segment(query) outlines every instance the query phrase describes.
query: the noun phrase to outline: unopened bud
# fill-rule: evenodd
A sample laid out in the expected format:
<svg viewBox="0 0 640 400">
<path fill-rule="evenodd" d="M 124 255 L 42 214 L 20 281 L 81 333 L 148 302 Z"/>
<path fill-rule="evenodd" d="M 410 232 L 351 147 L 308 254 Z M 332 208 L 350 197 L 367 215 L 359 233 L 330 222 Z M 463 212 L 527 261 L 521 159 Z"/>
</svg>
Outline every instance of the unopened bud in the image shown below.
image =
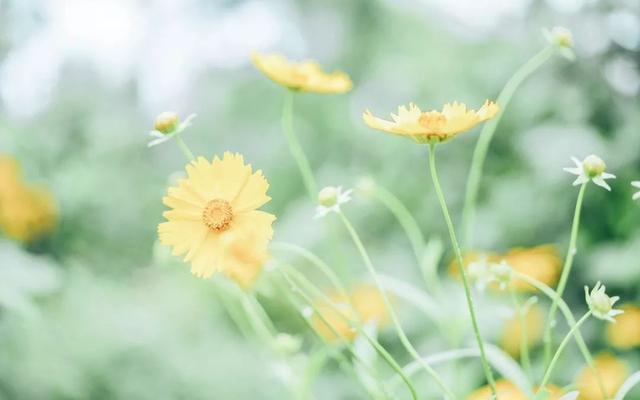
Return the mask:
<svg viewBox="0 0 640 400">
<path fill-rule="evenodd" d="M 331 207 L 337 204 L 339 192 L 338 188 L 331 186 L 327 186 L 320 191 L 318 197 L 318 201 L 320 205 L 327 207 Z"/>
<path fill-rule="evenodd" d="M 155 130 L 156 130 L 164 134 L 169 134 L 176 130 L 179 124 L 179 117 L 177 113 L 173 112 L 163 112 L 157 116 L 154 126 Z"/>
</svg>

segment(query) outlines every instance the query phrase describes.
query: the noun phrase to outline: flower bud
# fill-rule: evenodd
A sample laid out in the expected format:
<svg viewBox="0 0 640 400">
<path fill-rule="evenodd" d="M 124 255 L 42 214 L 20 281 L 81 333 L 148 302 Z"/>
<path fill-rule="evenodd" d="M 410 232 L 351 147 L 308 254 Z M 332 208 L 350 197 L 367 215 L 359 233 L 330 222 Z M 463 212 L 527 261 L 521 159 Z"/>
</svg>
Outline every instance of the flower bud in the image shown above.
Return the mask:
<svg viewBox="0 0 640 400">
<path fill-rule="evenodd" d="M 331 207 L 337 204 L 339 192 L 338 188 L 331 186 L 327 186 L 320 191 L 318 196 L 318 200 L 319 204 L 325 207 Z"/>
<path fill-rule="evenodd" d="M 603 173 L 606 169 L 606 164 L 602 159 L 595 155 L 590 155 L 584 159 L 583 164 L 583 168 L 586 174 L 591 178 L 597 177 Z"/>
<path fill-rule="evenodd" d="M 157 116 L 154 126 L 155 130 L 156 130 L 164 134 L 169 134 L 176 130 L 180 122 L 177 113 L 173 112 L 163 112 Z"/>
<path fill-rule="evenodd" d="M 573 38 L 572 34 L 570 30 L 564 27 L 560 26 L 555 26 L 557 27 L 553 27 L 549 33 L 549 38 L 552 43 L 557 46 L 563 48 L 567 48 L 569 49 L 573 47 Z"/>
<path fill-rule="evenodd" d="M 599 291 L 590 295 L 591 306 L 594 312 L 595 313 L 604 314 L 608 314 L 612 308 L 611 301 L 608 295 L 603 292 Z"/>
<path fill-rule="evenodd" d="M 498 283 L 501 289 L 504 289 L 511 282 L 512 276 L 512 270 L 510 266 L 504 261 L 496 264 L 491 265 L 491 268 L 490 268 L 493 279 Z"/>
</svg>

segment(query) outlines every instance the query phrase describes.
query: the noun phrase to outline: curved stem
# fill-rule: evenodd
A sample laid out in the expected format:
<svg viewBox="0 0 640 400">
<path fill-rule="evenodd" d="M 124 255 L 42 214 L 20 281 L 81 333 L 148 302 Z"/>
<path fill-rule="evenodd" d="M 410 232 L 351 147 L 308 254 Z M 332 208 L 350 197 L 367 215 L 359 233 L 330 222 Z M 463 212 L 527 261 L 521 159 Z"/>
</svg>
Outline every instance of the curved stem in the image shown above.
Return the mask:
<svg viewBox="0 0 640 400">
<path fill-rule="evenodd" d="M 520 327 L 520 357 L 521 363 L 529 379 L 531 379 L 531 367 L 528 340 L 526 314 L 527 310 L 522 307 L 515 291 L 511 285 L 509 289 L 512 301 L 517 314 Z"/>
<path fill-rule="evenodd" d="M 432 291 L 439 286 L 439 280 L 435 266 L 425 266 L 424 253 L 426 243 L 422 232 L 416 220 L 411 213 L 406 207 L 393 193 L 382 187 L 376 185 L 374 196 L 384 205 L 388 208 L 390 212 L 394 215 L 405 232 L 410 242 L 419 266 L 425 278 L 425 282 Z"/>
<path fill-rule="evenodd" d="M 340 281 L 337 275 L 333 271 L 329 265 L 328 265 L 314 253 L 302 247 L 291 243 L 281 242 L 272 242 L 271 246 L 276 249 L 287 251 L 300 256 L 306 259 L 326 276 L 340 295 L 345 298 L 349 297 L 345 288 Z"/>
<path fill-rule="evenodd" d="M 467 182 L 463 214 L 463 235 L 465 249 L 472 245 L 471 240 L 477 199 L 482 173 L 483 167 L 492 138 L 505 110 L 518 87 L 534 72 L 548 60 L 554 54 L 554 47 L 549 45 L 536 54 L 518 69 L 506 84 L 500 93 L 497 99 L 497 104 L 501 107 L 501 111 L 492 119 L 486 122 L 481 132 L 476 145 Z"/>
<path fill-rule="evenodd" d="M 194 161 L 195 157 L 189 148 L 183 140 L 180 133 L 176 133 L 175 138 L 178 145 L 180 149 L 188 160 L 190 161 Z"/>
<path fill-rule="evenodd" d="M 478 324 L 473 300 L 470 289 L 462 255 L 456 236 L 453 224 L 439 180 L 437 172 L 435 156 L 436 152 L 436 144 L 429 144 L 429 159 L 430 171 L 435 190 L 440 204 L 449 233 L 451 244 L 455 253 L 456 258 L 462 279 L 469 313 L 472 325 L 480 352 L 482 365 L 485 375 L 494 397 L 496 397 L 496 386 L 492 371 L 488 363 L 483 341 Z"/>
<path fill-rule="evenodd" d="M 557 290 L 558 297 L 562 298 L 573 263 L 573 260 L 577 250 L 576 246 L 582 205 L 588 181 L 582 184 L 580 188 L 574 212 L 569 245 L 566 256 Z M 557 307 L 557 302 L 554 298 L 552 302 L 548 317 L 545 324 L 545 328 L 543 337 L 544 347 L 544 365 L 548 363 L 550 357 L 552 336 L 552 329 L 554 324 Z"/>
<path fill-rule="evenodd" d="M 568 343 L 571 338 L 574 334 L 580 327 L 591 315 L 591 311 L 588 311 L 570 330 L 564 338 L 559 346 L 552 359 L 546 371 L 542 381 L 540 385 L 539 391 L 544 391 L 547 384 L 549 380 L 555 366 L 562 352 Z"/>
<path fill-rule="evenodd" d="M 556 301 L 561 312 L 564 316 L 569 326 L 571 327 L 575 325 L 576 321 L 570 309 L 566 303 L 555 291 L 545 284 L 535 279 L 516 271 L 513 271 L 513 277 L 521 280 L 535 287 L 547 296 L 553 301 Z M 599 370 L 596 367 L 592 356 L 582 336 L 579 331 L 575 331 L 574 333 L 577 344 L 585 360 L 594 373 L 596 377 L 603 398 L 607 397 L 606 391 L 602 377 Z"/>
<path fill-rule="evenodd" d="M 359 236 L 352 225 L 343 213 L 340 212 L 339 215 L 358 250 L 377 288 L 380 292 L 386 308 L 393 323 L 395 329 L 401 342 L 409 354 L 428 372 L 445 394 L 447 398 L 454 399 L 455 397 L 451 391 L 447 387 L 437 372 L 427 363 L 420 356 L 409 340 L 404 331 L 383 286 L 368 254 Z"/>
<path fill-rule="evenodd" d="M 302 147 L 299 142 L 293 128 L 293 102 L 294 92 L 288 89 L 285 94 L 282 113 L 282 128 L 288 142 L 290 152 L 297 164 L 303 180 L 306 189 L 311 199 L 314 200 L 318 194 L 317 185 L 311 167 Z"/>
</svg>

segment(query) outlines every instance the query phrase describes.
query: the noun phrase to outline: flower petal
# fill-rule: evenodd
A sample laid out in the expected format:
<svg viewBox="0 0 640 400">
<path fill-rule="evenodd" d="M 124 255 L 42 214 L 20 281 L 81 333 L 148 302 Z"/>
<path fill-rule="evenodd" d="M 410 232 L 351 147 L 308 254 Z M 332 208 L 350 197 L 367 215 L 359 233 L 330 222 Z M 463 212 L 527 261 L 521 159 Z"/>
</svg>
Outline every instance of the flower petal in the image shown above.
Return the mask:
<svg viewBox="0 0 640 400">
<path fill-rule="evenodd" d="M 269 187 L 269 185 L 261 170 L 259 170 L 249 176 L 244 185 L 231 203 L 233 208 L 237 212 L 242 212 L 256 209 L 260 207 L 271 200 L 271 197 L 266 194 Z"/>
<path fill-rule="evenodd" d="M 595 184 L 609 191 L 611 191 L 611 189 L 610 187 L 602 177 L 596 177 L 591 180 L 595 183 Z"/>
</svg>

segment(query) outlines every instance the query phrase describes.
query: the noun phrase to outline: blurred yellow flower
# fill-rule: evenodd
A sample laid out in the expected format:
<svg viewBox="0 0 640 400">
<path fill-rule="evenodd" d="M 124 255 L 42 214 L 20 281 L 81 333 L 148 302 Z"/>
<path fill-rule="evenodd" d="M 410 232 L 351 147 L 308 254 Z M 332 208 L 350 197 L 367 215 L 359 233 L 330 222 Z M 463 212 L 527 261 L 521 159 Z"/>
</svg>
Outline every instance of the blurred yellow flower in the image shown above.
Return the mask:
<svg viewBox="0 0 640 400">
<path fill-rule="evenodd" d="M 40 238 L 54 229 L 57 219 L 57 212 L 53 198 L 49 192 L 44 189 L 35 187 L 17 187 L 11 192 L 6 192 L 0 195 L 0 230 L 8 237 L 12 239 L 24 242 L 30 242 Z"/>
<path fill-rule="evenodd" d="M 604 387 L 607 393 L 607 399 L 603 399 L 602 393 L 594 372 L 589 366 L 585 366 L 579 374 L 576 380 L 576 388 L 580 393 L 578 400 L 607 400 L 613 396 L 624 382 L 628 374 L 628 368 L 624 362 L 607 353 L 602 353 L 594 358 L 596 368 L 599 372 L 603 382 Z"/>
<path fill-rule="evenodd" d="M 640 307 L 632 304 L 626 304 L 618 307 L 625 312 L 615 317 L 616 323 L 614 324 L 607 324 L 606 337 L 608 342 L 614 347 L 622 349 L 628 349 L 640 346 Z"/>
<path fill-rule="evenodd" d="M 16 187 L 20 185 L 20 174 L 18 162 L 13 158 L 7 155 L 0 155 L 0 197 L 5 193 L 15 190 Z"/>
<path fill-rule="evenodd" d="M 163 214 L 168 221 L 158 225 L 158 232 L 161 243 L 172 247 L 174 256 L 185 254 L 184 260 L 191 263 L 191 272 L 196 276 L 205 278 L 209 277 L 215 272 L 222 272 L 244 287 L 249 287 L 258 276 L 265 261 L 268 257 L 267 246 L 273 234 L 272 226 L 275 216 L 257 209 L 272 199 L 266 193 L 269 186 L 261 171 L 252 172 L 252 166 L 244 164 L 242 155 L 225 152 L 222 160 L 217 157 L 210 163 L 201 156 L 186 166 L 187 178 L 180 180 L 176 186 L 168 188 L 168 195 L 162 199 L 164 204 L 172 209 Z"/>
<path fill-rule="evenodd" d="M 346 317 L 351 321 L 357 319 L 364 324 L 373 323 L 380 329 L 389 323 L 389 316 L 381 293 L 375 286 L 364 283 L 355 286 L 348 295 L 349 299 L 334 292 L 328 296 L 341 311 L 343 315 L 325 303 L 320 301 L 316 307 L 326 321 L 325 323 L 319 315 L 314 315 L 311 321 L 316 330 L 325 340 L 330 341 L 337 339 L 333 331 L 334 330 L 343 338 L 350 341 L 354 339 L 356 335 L 356 329 L 344 318 Z"/>
<path fill-rule="evenodd" d="M 515 314 L 507 321 L 502 330 L 500 341 L 500 346 L 513 357 L 519 357 L 521 348 L 522 334 L 520 319 L 519 314 Z M 542 337 L 544 322 L 544 313 L 540 306 L 533 304 L 527 308 L 526 314 L 524 315 L 526 331 L 526 336 L 527 342 L 530 348 L 539 343 Z"/>
<path fill-rule="evenodd" d="M 394 134 L 409 137 L 419 143 L 439 143 L 448 140 L 486 120 L 494 117 L 499 111 L 499 106 L 493 102 L 487 100 L 481 108 L 477 111 L 468 108 L 465 104 L 456 102 L 444 104 L 442 111 L 433 111 L 424 112 L 412 102 L 407 106 L 399 106 L 397 114 L 391 114 L 393 121 L 384 120 L 375 116 L 368 110 L 364 112 L 363 117 L 365 123 L 371 128 Z"/>
<path fill-rule="evenodd" d="M 543 245 L 530 248 L 515 248 L 504 254 L 503 258 L 514 270 L 537 280 L 551 287 L 555 286 L 559 278 L 562 267 L 562 261 L 555 247 L 551 245 Z M 535 292 L 536 288 L 520 280 L 514 279 L 511 284 L 514 289 L 523 292 Z"/>
<path fill-rule="evenodd" d="M 320 65 L 314 61 L 293 62 L 280 55 L 274 54 L 269 54 L 265 55 L 256 53 L 252 55 L 252 60 L 254 64 L 262 73 L 275 82 L 292 90 L 296 90 L 319 93 L 345 93 L 352 89 L 352 82 L 348 75 L 339 71 L 328 73 L 323 71 Z"/>
<path fill-rule="evenodd" d="M 528 398 L 524 392 L 514 384 L 506 380 L 499 380 L 496 382 L 497 396 L 497 400 L 527 400 Z M 492 395 L 490 387 L 487 385 L 473 392 L 464 399 L 466 400 L 492 400 Z M 562 390 L 556 386 L 552 385 L 547 385 L 547 389 L 549 392 L 548 400 L 558 400 L 562 395 Z"/>
</svg>

